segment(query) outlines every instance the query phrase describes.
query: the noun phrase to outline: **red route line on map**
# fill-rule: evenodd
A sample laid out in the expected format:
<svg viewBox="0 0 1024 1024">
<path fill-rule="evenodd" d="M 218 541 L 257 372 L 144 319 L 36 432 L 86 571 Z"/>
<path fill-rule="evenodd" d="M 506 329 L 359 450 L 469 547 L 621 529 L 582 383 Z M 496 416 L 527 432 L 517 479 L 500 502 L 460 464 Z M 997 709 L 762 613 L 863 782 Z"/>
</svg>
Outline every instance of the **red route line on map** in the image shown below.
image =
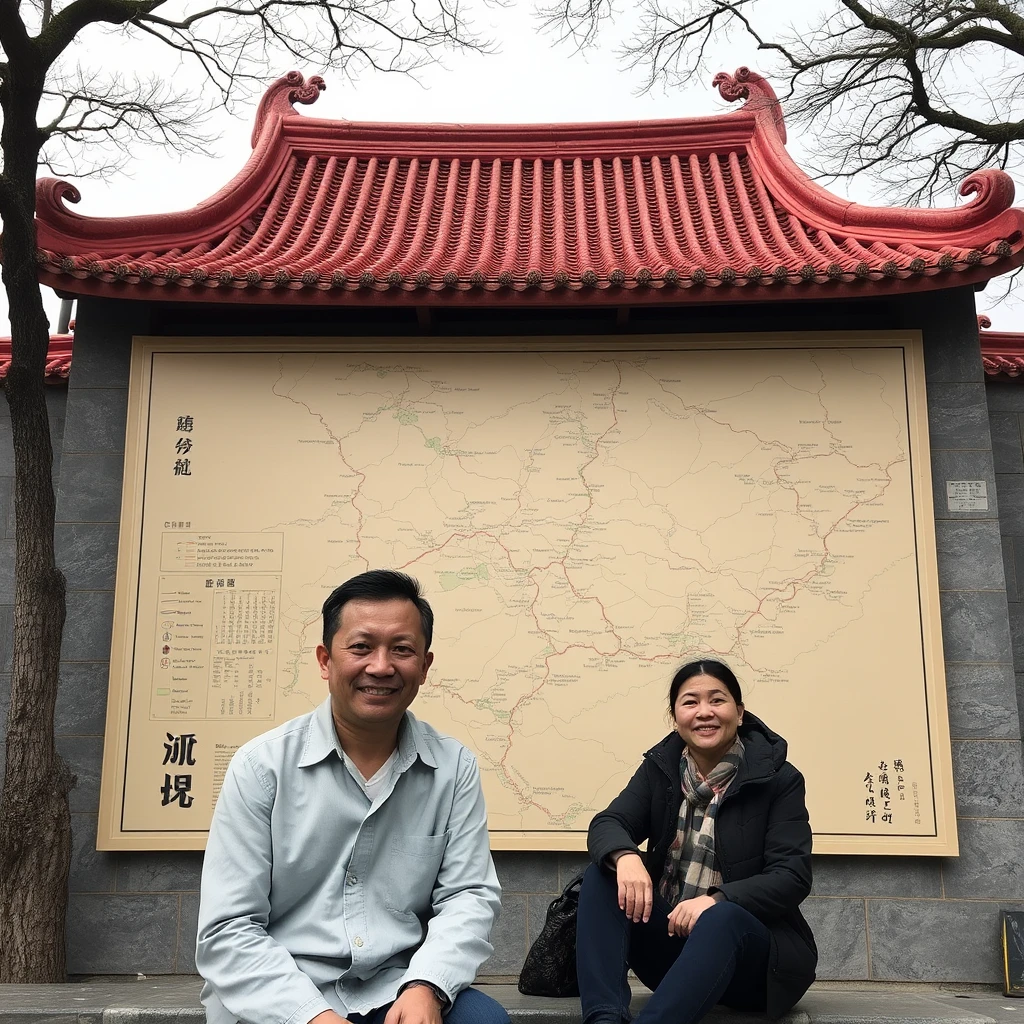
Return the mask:
<svg viewBox="0 0 1024 1024">
<path fill-rule="evenodd" d="M 313 410 L 309 404 L 293 397 L 290 393 L 282 394 L 278 392 L 276 382 L 272 388 L 272 392 L 305 409 L 312 417 L 316 418 L 336 446 L 341 460 L 346 467 L 354 474 L 359 477 L 359 482 L 351 499 L 350 503 L 357 516 L 356 538 L 357 536 L 356 550 L 357 556 L 369 564 L 360 552 L 361 538 L 361 533 L 364 523 L 364 518 L 363 514 L 355 502 L 366 479 L 366 474 L 356 468 L 349 463 L 342 447 L 342 440 L 336 436 L 322 415 Z M 293 386 L 299 384 L 298 379 Z"/>
<path fill-rule="evenodd" d="M 737 628 L 737 632 L 746 626 L 759 614 L 765 602 L 774 596 L 779 595 L 791 588 L 792 592 L 788 597 L 780 598 L 780 603 L 788 603 L 796 598 L 800 585 L 812 578 L 823 568 L 826 560 L 831 553 L 828 542 L 831 536 L 845 520 L 849 518 L 858 508 L 880 498 L 892 483 L 891 467 L 904 460 L 900 459 L 892 461 L 883 469 L 879 467 L 887 476 L 888 483 L 870 498 L 857 502 L 833 524 L 820 539 L 824 549 L 824 553 L 816 568 L 810 571 L 797 580 L 788 581 L 786 585 L 770 591 L 759 600 L 757 606 Z M 809 522 L 814 522 L 811 518 L 800 513 L 799 509 L 802 498 L 799 492 L 794 486 L 785 484 L 779 477 L 777 466 L 773 471 L 781 488 L 792 491 L 797 498 L 797 509 L 799 516 Z M 806 460 L 828 457 L 835 453 L 829 453 L 829 456 L 817 455 L 807 456 Z M 792 461 L 805 461 L 804 457 Z M 873 466 L 857 468 L 875 468 Z"/>
<path fill-rule="evenodd" d="M 585 477 L 585 471 L 600 455 L 599 446 L 611 431 L 618 427 L 618 414 L 615 404 L 615 394 L 622 384 L 621 366 L 616 362 L 618 382 L 611 392 L 612 422 L 593 444 L 594 454 L 578 471 L 588 494 L 588 504 L 581 516 L 581 523 L 573 530 L 566 555 L 543 566 L 533 566 L 527 571 L 536 591 L 530 610 L 536 627 L 552 647 L 556 646 L 555 640 L 542 625 L 536 610 L 541 587 L 533 577 L 535 573 L 544 571 L 557 564 L 561 566 L 563 576 L 578 601 L 594 600 L 601 609 L 601 616 L 619 645 L 619 649 L 607 656 L 614 656 L 624 650 L 622 638 L 616 633 L 603 604 L 598 597 L 584 598 L 571 580 L 565 564 L 569 551 L 594 504 L 593 492 Z M 533 806 L 550 817 L 552 812 L 532 798 L 528 800 L 509 770 L 508 761 L 515 738 L 514 717 L 520 709 L 543 689 L 551 674 L 550 658 L 560 656 L 573 649 L 591 650 L 600 656 L 604 654 L 593 645 L 571 644 L 560 651 L 556 650 L 544 657 L 544 675 L 529 693 L 522 695 L 510 709 L 508 719 L 508 732 L 505 749 L 497 764 L 509 785 L 517 795 L 521 805 Z M 500 539 L 487 531 L 478 531 L 462 539 L 472 539 L 477 536 L 487 536 L 504 551 L 512 568 L 516 569 L 509 551 Z M 426 555 L 439 551 L 440 547 L 422 553 L 400 568 L 406 568 Z M 517 491 L 517 507 L 522 510 L 522 486 Z"/>
</svg>

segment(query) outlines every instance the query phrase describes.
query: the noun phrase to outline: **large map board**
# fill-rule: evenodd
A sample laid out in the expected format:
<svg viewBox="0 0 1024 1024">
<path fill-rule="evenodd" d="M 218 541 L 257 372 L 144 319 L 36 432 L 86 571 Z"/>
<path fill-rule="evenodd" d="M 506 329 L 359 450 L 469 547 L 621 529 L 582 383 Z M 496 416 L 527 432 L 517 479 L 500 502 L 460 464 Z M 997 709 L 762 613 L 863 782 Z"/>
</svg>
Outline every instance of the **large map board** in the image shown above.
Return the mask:
<svg viewBox="0 0 1024 1024">
<path fill-rule="evenodd" d="M 101 849 L 202 849 L 221 779 L 232 754 L 246 739 L 317 706 L 326 693 L 314 659 L 323 599 L 336 584 L 369 567 L 397 567 L 419 577 L 436 612 L 435 662 L 412 710 L 473 748 L 482 768 L 493 846 L 498 849 L 583 849 L 588 822 L 627 782 L 647 748 L 667 733 L 666 690 L 676 666 L 699 655 L 727 660 L 745 685 L 747 707 L 790 741 L 790 757 L 805 775 L 816 852 L 952 854 L 956 839 L 939 615 L 922 353 L 919 334 L 903 334 L 478 340 L 138 339 L 134 341 L 110 690 L 98 844 Z"/>
</svg>

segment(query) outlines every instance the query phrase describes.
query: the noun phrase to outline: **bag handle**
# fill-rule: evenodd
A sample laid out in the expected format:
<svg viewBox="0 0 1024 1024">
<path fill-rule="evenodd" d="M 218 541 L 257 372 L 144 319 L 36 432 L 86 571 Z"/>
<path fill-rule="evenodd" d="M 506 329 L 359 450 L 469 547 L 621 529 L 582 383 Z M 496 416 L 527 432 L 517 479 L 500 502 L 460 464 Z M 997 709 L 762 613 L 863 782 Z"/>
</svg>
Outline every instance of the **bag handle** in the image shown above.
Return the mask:
<svg viewBox="0 0 1024 1024">
<path fill-rule="evenodd" d="M 570 880 L 565 886 L 560 894 L 554 898 L 549 905 L 549 913 L 553 908 L 567 902 L 578 903 L 579 893 L 582 885 L 583 877 L 583 873 L 581 872 Z"/>
</svg>

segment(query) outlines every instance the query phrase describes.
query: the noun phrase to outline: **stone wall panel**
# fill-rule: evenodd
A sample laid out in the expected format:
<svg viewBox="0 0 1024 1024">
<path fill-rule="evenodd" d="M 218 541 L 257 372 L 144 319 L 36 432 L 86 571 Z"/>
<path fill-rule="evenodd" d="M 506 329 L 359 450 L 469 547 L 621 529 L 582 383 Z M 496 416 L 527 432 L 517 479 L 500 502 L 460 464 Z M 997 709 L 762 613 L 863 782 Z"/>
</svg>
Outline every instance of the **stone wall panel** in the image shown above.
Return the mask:
<svg viewBox="0 0 1024 1024">
<path fill-rule="evenodd" d="M 998 522 L 990 520 L 978 521 L 962 521 L 940 520 L 935 522 L 939 587 L 943 590 L 991 590 L 1004 593 L 1003 547 L 999 532 Z"/>
<path fill-rule="evenodd" d="M 947 898 L 1024 901 L 1024 859 L 1020 856 L 1024 846 L 1024 819 L 978 819 L 960 818 L 959 823 L 959 857 L 944 859 L 942 863 L 943 891 Z"/>
<path fill-rule="evenodd" d="M 69 903 L 67 938 L 67 965 L 69 974 L 168 974 L 174 971 L 180 908 L 178 895 L 116 895 L 72 894 Z"/>
<path fill-rule="evenodd" d="M 979 662 L 1012 663 L 1010 636 L 1007 626 L 1007 604 L 1004 592 L 948 591 L 940 594 L 944 653 L 947 662 Z"/>
<path fill-rule="evenodd" d="M 813 931 L 819 954 L 817 977 L 822 980 L 862 980 L 868 978 L 868 956 L 865 900 L 856 898 L 843 899 L 835 898 L 811 897 L 804 903 L 802 910 Z"/>
<path fill-rule="evenodd" d="M 933 449 L 967 450 L 972 449 L 989 449 L 990 441 L 987 408 L 984 397 L 984 383 L 968 384 L 933 384 L 928 393 L 928 416 L 930 443 Z"/>
<path fill-rule="evenodd" d="M 868 900 L 868 917 L 871 936 L 870 965 L 872 979 L 891 981 L 952 982 L 996 983 L 1001 981 L 1001 968 L 997 952 L 999 948 L 999 911 L 1002 905 L 987 901 L 947 900 Z"/>
<path fill-rule="evenodd" d="M 950 664 L 946 666 L 946 676 L 950 731 L 952 739 L 988 738 L 995 739 L 1020 739 L 1020 729 L 1017 705 L 1014 696 L 1013 664 Z"/>
<path fill-rule="evenodd" d="M 989 420 L 992 442 L 994 467 L 997 474 L 1024 474 L 1024 451 L 1022 447 L 1019 415 L 1015 413 L 1004 413 L 992 412 L 989 416 Z"/>
</svg>

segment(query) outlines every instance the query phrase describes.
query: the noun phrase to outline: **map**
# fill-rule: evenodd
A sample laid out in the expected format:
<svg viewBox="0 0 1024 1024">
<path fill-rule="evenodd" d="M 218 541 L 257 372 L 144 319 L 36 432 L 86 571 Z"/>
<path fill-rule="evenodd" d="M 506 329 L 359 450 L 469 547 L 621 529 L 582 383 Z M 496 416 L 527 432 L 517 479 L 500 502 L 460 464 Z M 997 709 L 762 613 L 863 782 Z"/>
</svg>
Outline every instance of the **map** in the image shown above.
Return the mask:
<svg viewBox="0 0 1024 1024">
<path fill-rule="evenodd" d="M 668 732 L 667 689 L 676 667 L 701 656 L 728 662 L 744 685 L 746 707 L 789 741 L 791 758 L 807 778 L 808 804 L 818 852 L 949 852 L 955 846 L 919 341 L 907 337 L 713 343 L 671 339 L 485 342 L 361 343 L 136 341 L 126 474 L 117 622 L 112 664 L 112 694 L 119 710 L 108 733 L 103 788 L 108 849 L 201 846 L 226 764 L 242 741 L 315 707 L 326 694 L 314 658 L 323 600 L 335 585 L 368 568 L 393 567 L 417 577 L 435 611 L 434 663 L 412 711 L 472 747 L 481 768 L 494 848 L 582 849 L 588 823 L 626 784 L 647 749 Z"/>
</svg>

